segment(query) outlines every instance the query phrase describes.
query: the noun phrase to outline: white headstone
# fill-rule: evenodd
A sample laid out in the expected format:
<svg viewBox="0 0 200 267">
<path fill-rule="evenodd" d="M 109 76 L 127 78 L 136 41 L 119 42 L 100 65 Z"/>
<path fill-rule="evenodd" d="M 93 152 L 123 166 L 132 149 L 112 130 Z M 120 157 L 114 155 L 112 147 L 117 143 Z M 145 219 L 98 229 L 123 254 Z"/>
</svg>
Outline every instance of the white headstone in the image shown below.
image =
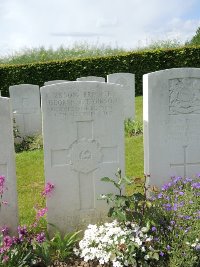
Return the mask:
<svg viewBox="0 0 200 267">
<path fill-rule="evenodd" d="M 53 81 L 48 81 L 44 83 L 45 87 L 47 85 L 50 85 L 58 83 L 68 82 L 68 80 L 51 80 Z"/>
<path fill-rule="evenodd" d="M 124 112 L 125 118 L 129 118 L 134 119 L 135 117 L 135 75 L 131 73 L 115 73 L 107 75 L 107 82 L 110 83 L 114 83 L 118 84 L 123 85 L 124 104 Z"/>
<path fill-rule="evenodd" d="M 5 189 L 2 196 L 0 194 L 0 228 L 6 225 L 9 227 L 12 233 L 17 233 L 18 219 L 17 197 L 16 180 L 15 155 L 14 151 L 13 128 L 12 115 L 10 104 L 10 99 L 6 98 L 0 97 L 0 127 L 1 131 L 0 138 L 0 175 L 5 177 Z M 6 204 L 2 204 L 2 200 L 8 203 Z"/>
<path fill-rule="evenodd" d="M 88 77 L 83 77 L 77 78 L 77 81 L 94 81 L 101 82 L 105 82 L 105 78 L 101 77 L 93 76 L 86 76 Z"/>
<path fill-rule="evenodd" d="M 170 69 L 147 74 L 143 78 L 144 87 L 143 94 L 144 138 L 144 170 L 146 175 L 149 175 L 149 183 L 159 187 L 170 179 L 171 176 L 179 176 L 186 177 L 193 176 L 200 172 L 200 85 L 200 68 L 178 68 L 176 69 Z"/>
<path fill-rule="evenodd" d="M 48 222 L 55 224 L 63 232 L 72 230 L 104 218 L 107 213 L 107 204 L 101 200 L 97 200 L 101 194 L 116 192 L 113 186 L 99 180 L 105 176 L 116 178 L 115 173 L 119 167 L 124 174 L 124 136 L 122 107 L 121 86 L 119 85 L 95 82 L 72 82 L 43 87 L 41 91 L 42 101 L 45 164 L 45 172 L 46 182 L 51 182 L 55 184 L 55 191 L 52 197 L 48 199 Z"/>
<path fill-rule="evenodd" d="M 41 133 L 42 123 L 41 117 L 40 100 L 40 95 L 39 86 L 35 85 L 27 84 L 23 84 L 19 85 L 10 86 L 9 89 L 13 112 L 13 116 L 15 120 L 15 124 L 17 127 L 19 131 L 20 136 L 23 137 L 28 135 L 32 135 Z"/>
</svg>

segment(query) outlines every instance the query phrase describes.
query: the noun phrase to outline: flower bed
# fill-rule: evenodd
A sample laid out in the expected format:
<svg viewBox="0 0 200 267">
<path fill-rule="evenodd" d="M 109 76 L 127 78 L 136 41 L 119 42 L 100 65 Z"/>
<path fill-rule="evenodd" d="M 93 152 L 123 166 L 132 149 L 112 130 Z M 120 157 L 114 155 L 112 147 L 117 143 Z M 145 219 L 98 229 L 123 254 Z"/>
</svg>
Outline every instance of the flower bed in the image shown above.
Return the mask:
<svg viewBox="0 0 200 267">
<path fill-rule="evenodd" d="M 120 267 L 124 266 L 145 267 L 154 267 L 158 266 L 167 267 L 181 266 L 182 267 L 196 267 L 200 266 L 200 198 L 200 178 L 190 178 L 174 177 L 159 190 L 154 187 L 149 198 L 147 197 L 149 188 L 144 187 L 144 193 L 137 193 L 127 196 L 122 194 L 122 188 L 135 182 L 125 177 L 121 177 L 121 173 L 119 170 L 117 174 L 118 180 L 116 181 L 104 176 L 103 181 L 112 183 L 119 190 L 119 194 L 115 195 L 103 195 L 102 199 L 106 200 L 110 206 L 108 216 L 112 217 L 112 221 L 99 225 L 89 225 L 81 239 L 79 232 L 69 233 L 64 237 L 58 232 L 50 239 L 45 229 L 43 229 L 43 220 L 47 211 L 47 207 L 37 207 L 35 222 L 30 226 L 18 226 L 18 236 L 10 236 L 6 226 L 1 228 L 0 251 L 0 267 L 10 267 L 16 266 L 20 267 L 31 266 L 109 266 Z M 52 194 L 55 186 L 49 182 L 42 193 L 44 199 Z M 5 204 L 2 197 L 4 192 L 5 177 L 0 176 L 0 207 Z"/>
</svg>

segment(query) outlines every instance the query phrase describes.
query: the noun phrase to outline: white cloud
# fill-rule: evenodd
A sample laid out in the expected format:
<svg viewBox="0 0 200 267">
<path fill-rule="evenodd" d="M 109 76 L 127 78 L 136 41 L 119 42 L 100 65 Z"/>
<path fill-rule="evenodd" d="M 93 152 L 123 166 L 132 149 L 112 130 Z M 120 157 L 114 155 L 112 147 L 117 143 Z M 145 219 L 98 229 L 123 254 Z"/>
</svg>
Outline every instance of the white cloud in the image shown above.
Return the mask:
<svg viewBox="0 0 200 267">
<path fill-rule="evenodd" d="M 152 40 L 170 38 L 179 38 L 183 41 L 191 38 L 199 25 L 200 19 L 192 18 L 192 12 L 200 6 L 197 0 L 170 0 L 166 1 L 156 0 L 50 0 L 0 0 L 0 26 L 0 37 L 0 54 L 25 47 L 35 47 L 43 45 L 57 47 L 61 45 L 68 45 L 78 41 L 93 43 L 100 42 L 111 44 L 132 48 L 140 43 Z"/>
<path fill-rule="evenodd" d="M 112 27 L 117 27 L 118 25 L 118 20 L 115 16 L 115 18 L 109 18 L 101 17 L 97 20 L 96 25 L 99 29 L 100 28 L 110 27 L 114 28 Z"/>
</svg>

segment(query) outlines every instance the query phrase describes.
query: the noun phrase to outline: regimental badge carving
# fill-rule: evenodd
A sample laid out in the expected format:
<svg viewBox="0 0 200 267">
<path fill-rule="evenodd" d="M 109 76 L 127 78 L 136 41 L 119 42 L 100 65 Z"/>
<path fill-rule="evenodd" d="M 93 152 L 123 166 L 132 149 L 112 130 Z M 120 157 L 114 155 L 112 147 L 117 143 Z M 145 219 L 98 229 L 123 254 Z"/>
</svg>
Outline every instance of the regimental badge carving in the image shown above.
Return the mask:
<svg viewBox="0 0 200 267">
<path fill-rule="evenodd" d="M 79 155 L 79 159 L 82 160 L 90 160 L 92 157 L 91 151 L 87 150 L 83 150 L 85 151 L 81 151 Z"/>
<path fill-rule="evenodd" d="M 200 79 L 196 78 L 177 78 L 169 80 L 169 115 L 188 114 L 199 114 L 200 112 Z"/>
<path fill-rule="evenodd" d="M 76 171 L 84 173 L 88 173 L 93 171 L 98 168 L 98 166 L 102 159 L 102 156 L 98 142 L 94 140 L 89 140 L 83 139 L 85 140 L 80 140 L 72 145 L 71 158 L 72 169 Z"/>
</svg>

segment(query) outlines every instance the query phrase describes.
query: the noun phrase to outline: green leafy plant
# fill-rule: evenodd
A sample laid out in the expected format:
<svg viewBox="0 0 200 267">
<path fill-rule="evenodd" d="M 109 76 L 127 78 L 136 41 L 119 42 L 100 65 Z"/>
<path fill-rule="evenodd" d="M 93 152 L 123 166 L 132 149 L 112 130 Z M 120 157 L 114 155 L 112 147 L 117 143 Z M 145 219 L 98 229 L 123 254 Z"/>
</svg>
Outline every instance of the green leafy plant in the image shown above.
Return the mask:
<svg viewBox="0 0 200 267">
<path fill-rule="evenodd" d="M 121 221 L 129 221 L 136 222 L 140 225 L 146 225 L 149 229 L 148 211 L 150 211 L 151 206 L 151 202 L 147 198 L 146 193 L 147 195 L 147 189 L 143 183 L 144 192 L 143 194 L 139 192 L 128 195 L 124 195 L 124 190 L 125 186 L 131 186 L 135 181 L 126 177 L 122 177 L 120 169 L 116 172 L 117 181 L 108 177 L 104 177 L 100 180 L 102 181 L 111 183 L 119 190 L 119 194 L 112 194 L 112 193 L 105 195 L 101 195 L 101 199 L 105 199 L 110 207 L 108 214 L 108 216 Z"/>
<path fill-rule="evenodd" d="M 130 119 L 125 120 L 124 125 L 125 130 L 125 134 L 130 137 L 131 136 L 139 135 L 143 133 L 143 126 L 142 122 L 133 120 L 129 118 Z"/>
<path fill-rule="evenodd" d="M 79 231 L 71 233 L 66 234 L 63 238 L 61 234 L 58 230 L 50 241 L 49 243 L 51 247 L 54 252 L 54 257 L 55 259 L 60 261 L 64 261 L 70 257 L 73 253 L 73 250 L 75 246 L 80 239 L 79 233 L 82 231 Z"/>
<path fill-rule="evenodd" d="M 42 149 L 43 147 L 43 139 L 41 134 L 37 134 L 39 135 L 29 136 L 28 136 L 21 138 L 20 138 L 18 142 L 15 142 L 15 151 L 18 152 L 26 151 L 30 151 L 38 149 Z"/>
<path fill-rule="evenodd" d="M 41 243 L 35 242 L 34 241 L 33 248 L 34 253 L 36 256 L 37 260 L 33 262 L 35 262 L 43 263 L 47 266 L 48 266 L 52 264 L 54 260 L 53 257 L 53 253 L 51 243 L 49 240 L 45 240 L 45 241 Z"/>
<path fill-rule="evenodd" d="M 16 121 L 14 117 L 13 120 L 13 135 L 15 139 L 21 138 L 19 130 L 17 124 L 16 126 Z"/>
</svg>

